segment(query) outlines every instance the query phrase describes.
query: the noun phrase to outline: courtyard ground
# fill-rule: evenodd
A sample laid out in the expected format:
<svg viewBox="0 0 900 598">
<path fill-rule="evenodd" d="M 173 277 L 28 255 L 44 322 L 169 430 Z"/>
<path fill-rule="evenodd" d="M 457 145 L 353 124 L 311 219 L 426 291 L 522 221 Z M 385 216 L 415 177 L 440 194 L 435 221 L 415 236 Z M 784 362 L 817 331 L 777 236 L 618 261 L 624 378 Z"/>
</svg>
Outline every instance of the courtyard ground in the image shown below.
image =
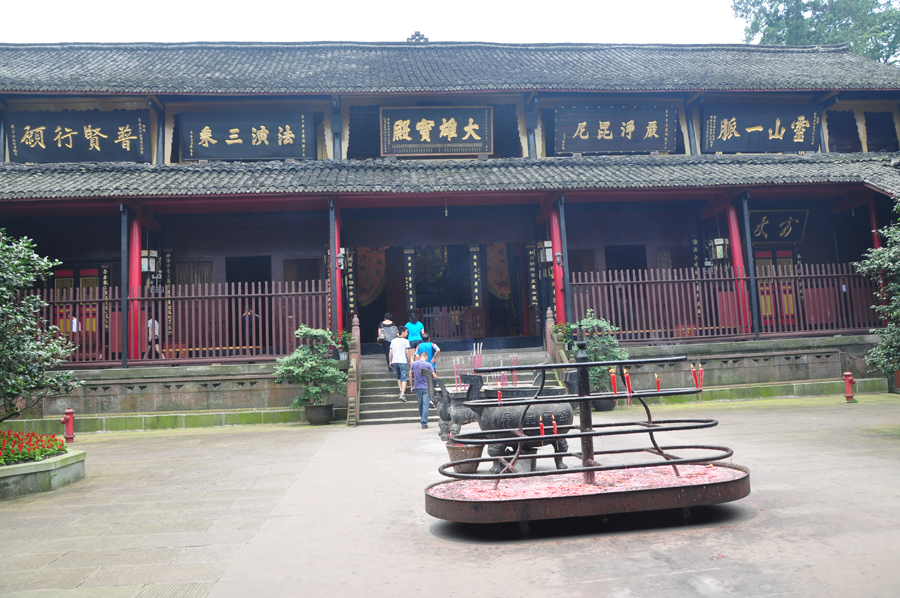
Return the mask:
<svg viewBox="0 0 900 598">
<path fill-rule="evenodd" d="M 900 396 L 862 396 L 858 405 L 845 405 L 842 397 L 677 405 L 653 408 L 655 417 L 715 417 L 718 428 L 668 435 L 666 442 L 725 444 L 735 449 L 734 462 L 751 468 L 751 496 L 727 505 L 696 510 L 687 526 L 676 512 L 531 523 L 531 537 L 523 540 L 516 525 L 468 526 L 438 521 L 424 513 L 423 488 L 441 478 L 436 469 L 448 459 L 434 426 L 326 426 L 280 425 L 78 436 L 75 448 L 87 451 L 87 479 L 62 490 L 0 502 L 0 594 L 36 597 L 322 597 L 479 596 L 484 598 L 546 595 L 631 597 L 732 596 L 896 596 L 900 581 Z M 642 412 L 630 409 L 594 415 L 595 421 L 637 419 Z"/>
</svg>

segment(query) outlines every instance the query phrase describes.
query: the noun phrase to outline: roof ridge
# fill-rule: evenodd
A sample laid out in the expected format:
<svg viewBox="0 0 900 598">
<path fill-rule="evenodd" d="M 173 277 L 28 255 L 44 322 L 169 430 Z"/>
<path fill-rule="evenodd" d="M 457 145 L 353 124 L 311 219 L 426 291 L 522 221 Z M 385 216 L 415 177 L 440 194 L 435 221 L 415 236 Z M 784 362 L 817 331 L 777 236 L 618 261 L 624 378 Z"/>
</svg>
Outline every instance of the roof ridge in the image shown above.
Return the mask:
<svg viewBox="0 0 900 598">
<path fill-rule="evenodd" d="M 147 49 L 224 48 L 304 48 L 325 47 L 392 48 L 415 49 L 423 51 L 438 47 L 478 47 L 528 49 L 614 49 L 618 48 L 635 49 L 665 49 L 698 51 L 724 49 L 755 52 L 849 52 L 849 43 L 798 46 L 747 44 L 683 44 L 661 43 L 594 43 L 562 42 L 516 43 L 458 41 L 430 41 L 426 43 L 414 43 L 402 41 L 319 41 L 297 42 L 253 42 L 247 41 L 225 42 L 194 41 L 190 42 L 121 42 L 107 43 L 85 42 L 23 43 L 0 43 L 0 49 L 126 49 Z"/>
</svg>

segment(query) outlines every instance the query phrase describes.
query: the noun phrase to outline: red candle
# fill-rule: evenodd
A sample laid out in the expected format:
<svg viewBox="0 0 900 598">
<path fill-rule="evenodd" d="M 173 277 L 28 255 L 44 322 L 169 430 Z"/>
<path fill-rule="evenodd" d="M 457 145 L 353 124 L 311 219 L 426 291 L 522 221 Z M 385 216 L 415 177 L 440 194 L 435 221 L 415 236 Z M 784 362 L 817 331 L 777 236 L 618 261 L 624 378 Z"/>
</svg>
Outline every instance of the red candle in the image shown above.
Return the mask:
<svg viewBox="0 0 900 598">
<path fill-rule="evenodd" d="M 540 435 L 543 436 L 544 436 L 545 432 L 544 431 L 544 425 L 542 421 L 542 416 L 539 416 L 539 421 Z"/>
<path fill-rule="evenodd" d="M 631 385 L 630 376 L 627 371 L 628 370 L 623 370 L 624 372 L 625 383 L 626 387 L 626 391 L 629 396 L 632 394 L 632 389 Z"/>
<path fill-rule="evenodd" d="M 703 384 L 703 375 L 704 371 L 702 365 L 702 363 L 697 365 L 699 365 L 699 388 L 701 388 L 702 390 Z"/>
<path fill-rule="evenodd" d="M 608 371 L 610 372 L 611 383 L 612 389 L 614 394 L 617 394 L 617 386 L 615 372 L 612 368 Z"/>
<path fill-rule="evenodd" d="M 699 382 L 698 375 L 693 363 L 691 363 L 691 369 L 695 384 L 695 387 L 698 388 L 700 387 Z"/>
<path fill-rule="evenodd" d="M 551 414 L 552 422 L 552 426 L 554 435 L 558 434 L 557 425 L 554 414 Z"/>
<path fill-rule="evenodd" d="M 658 374 L 653 374 L 655 375 L 656 383 L 656 388 L 657 392 L 660 392 L 660 383 L 659 379 Z"/>
<path fill-rule="evenodd" d="M 498 405 L 502 404 L 502 392 L 499 388 L 498 391 Z"/>
</svg>

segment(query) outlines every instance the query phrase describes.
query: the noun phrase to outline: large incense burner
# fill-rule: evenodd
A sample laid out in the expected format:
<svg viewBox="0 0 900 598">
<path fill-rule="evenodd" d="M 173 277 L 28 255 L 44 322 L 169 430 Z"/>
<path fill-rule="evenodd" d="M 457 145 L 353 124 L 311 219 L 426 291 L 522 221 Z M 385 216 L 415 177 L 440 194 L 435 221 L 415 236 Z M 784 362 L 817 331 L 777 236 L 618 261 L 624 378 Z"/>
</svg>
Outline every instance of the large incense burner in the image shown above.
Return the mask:
<svg viewBox="0 0 900 598">
<path fill-rule="evenodd" d="M 476 369 L 475 374 L 542 369 L 541 384 L 533 396 L 525 398 L 475 398 L 462 403 L 480 419 L 513 424 L 474 432 L 451 433 L 450 440 L 463 445 L 505 446 L 506 450 L 486 457 L 454 461 L 440 466 L 439 472 L 453 480 L 436 483 L 426 488 L 426 513 L 441 519 L 466 523 L 519 522 L 525 531 L 529 520 L 535 520 L 681 508 L 686 515 L 690 507 L 731 502 L 750 494 L 749 469 L 722 462 L 734 453 L 729 447 L 705 445 L 661 445 L 656 438 L 662 432 L 697 430 L 718 425 L 713 419 L 653 419 L 646 398 L 697 394 L 703 391 L 699 384 L 695 387 L 632 392 L 629 384 L 625 393 L 590 393 L 589 369 L 685 361 L 686 357 L 599 362 L 589 362 L 581 341 L 575 363 Z M 596 424 L 592 420 L 591 401 L 624 397 L 641 402 L 647 420 Z M 541 396 L 547 370 L 575 369 L 577 394 Z M 455 466 L 491 462 L 494 466 L 489 473 L 458 473 Z M 649 445 L 612 446 L 613 439 L 645 434 Z M 578 409 L 577 428 L 572 420 L 556 422 L 554 414 L 567 412 L 570 404 Z M 580 451 L 567 451 L 567 438 L 580 442 Z M 561 461 L 568 457 L 580 460 L 580 465 L 565 467 Z M 552 445 L 556 452 L 539 454 L 536 449 L 544 445 Z M 608 448 L 594 447 L 597 439 L 610 442 Z M 556 467 L 545 460 L 554 458 Z"/>
</svg>

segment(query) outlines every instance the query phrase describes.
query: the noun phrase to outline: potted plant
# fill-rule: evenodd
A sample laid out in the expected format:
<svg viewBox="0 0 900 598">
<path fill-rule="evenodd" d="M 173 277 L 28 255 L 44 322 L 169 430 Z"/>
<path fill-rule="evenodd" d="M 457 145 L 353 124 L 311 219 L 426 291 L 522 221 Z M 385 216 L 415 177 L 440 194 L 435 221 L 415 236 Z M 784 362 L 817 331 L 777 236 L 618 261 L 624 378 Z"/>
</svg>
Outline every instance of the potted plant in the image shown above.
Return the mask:
<svg viewBox="0 0 900 598">
<path fill-rule="evenodd" d="M 340 340 L 338 348 L 339 352 L 339 358 L 341 361 L 345 361 L 349 359 L 350 343 L 353 337 L 351 333 L 347 330 L 343 330 L 340 335 Z"/>
<path fill-rule="evenodd" d="M 276 383 L 290 383 L 300 385 L 303 389 L 303 394 L 294 399 L 291 408 L 304 407 L 307 421 L 314 426 L 328 423 L 333 418 L 333 404 L 324 402 L 332 393 L 345 389 L 347 382 L 347 374 L 339 369 L 336 362 L 331 357 L 332 347 L 337 346 L 339 341 L 329 330 L 315 329 L 302 325 L 294 334 L 303 342 L 291 355 L 277 360 L 275 365 Z"/>
<path fill-rule="evenodd" d="M 596 317 L 593 309 L 588 309 L 579 324 L 584 333 L 587 354 L 590 361 L 613 361 L 629 359 L 627 350 L 619 347 L 615 334 L 619 329 L 604 319 Z M 600 368 L 591 368 L 589 372 L 590 382 L 594 389 L 606 392 L 611 391 L 611 386 L 608 372 Z M 616 404 L 615 398 L 592 401 L 594 408 L 599 411 L 608 411 L 613 409 Z"/>
</svg>

